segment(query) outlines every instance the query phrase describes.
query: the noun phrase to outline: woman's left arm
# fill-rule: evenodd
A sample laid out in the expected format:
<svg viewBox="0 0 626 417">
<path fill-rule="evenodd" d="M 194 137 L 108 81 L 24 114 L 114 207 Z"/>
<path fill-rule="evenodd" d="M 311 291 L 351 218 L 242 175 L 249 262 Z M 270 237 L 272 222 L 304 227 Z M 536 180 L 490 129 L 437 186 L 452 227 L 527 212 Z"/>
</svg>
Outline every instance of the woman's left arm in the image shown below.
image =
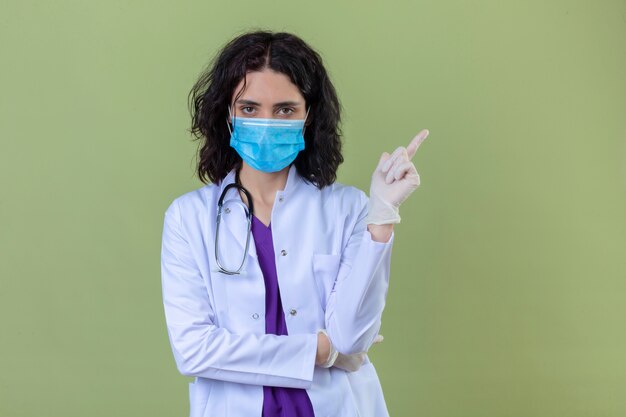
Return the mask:
<svg viewBox="0 0 626 417">
<path fill-rule="evenodd" d="M 351 233 L 348 241 L 342 252 L 340 265 L 333 289 L 330 294 L 326 304 L 325 321 L 326 329 L 332 344 L 338 352 L 347 355 L 368 350 L 379 330 L 388 287 L 392 248 L 394 237 L 392 225 L 385 226 L 371 225 L 369 231 L 365 221 L 367 214 L 367 197 L 361 191 L 360 208 L 357 219 L 350 222 L 353 227 L 351 231 L 347 230 L 343 233 Z M 388 240 L 384 239 L 389 232 Z"/>
<path fill-rule="evenodd" d="M 342 253 L 340 268 L 332 291 L 327 301 L 325 316 L 326 328 L 333 346 L 342 354 L 351 354 L 368 350 L 379 331 L 388 288 L 392 246 L 394 238 L 393 224 L 401 222 L 398 207 L 420 184 L 419 176 L 411 160 L 419 146 L 428 135 L 428 130 L 422 130 L 406 148 L 400 146 L 393 154 L 383 153 L 372 177 L 369 200 L 361 191 L 357 222 L 350 222 L 354 226 L 347 244 Z"/>
</svg>

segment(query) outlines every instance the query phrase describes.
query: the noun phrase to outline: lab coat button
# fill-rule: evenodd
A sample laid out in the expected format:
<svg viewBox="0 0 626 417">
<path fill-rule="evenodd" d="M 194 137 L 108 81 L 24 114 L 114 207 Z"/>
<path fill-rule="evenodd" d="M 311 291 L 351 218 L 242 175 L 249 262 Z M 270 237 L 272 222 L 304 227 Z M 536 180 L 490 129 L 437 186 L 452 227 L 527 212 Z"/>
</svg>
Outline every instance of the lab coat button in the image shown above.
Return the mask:
<svg viewBox="0 0 626 417">
<path fill-rule="evenodd" d="M 281 249 L 281 254 L 282 256 L 286 256 L 287 255 L 287 251 L 283 249 L 282 251 Z"/>
<path fill-rule="evenodd" d="M 259 318 L 259 314 L 255 313 L 252 314 L 253 319 L 255 319 L 255 320 Z"/>
<path fill-rule="evenodd" d="M 283 202 L 284 201 L 284 197 L 282 196 L 279 197 L 279 202 Z"/>
<path fill-rule="evenodd" d="M 297 310 L 292 308 L 290 311 L 290 315 L 295 316 L 297 314 Z"/>
<path fill-rule="evenodd" d="M 230 208 L 226 207 L 228 208 L 224 208 L 226 209 L 224 210 L 226 214 L 230 213 Z"/>
</svg>

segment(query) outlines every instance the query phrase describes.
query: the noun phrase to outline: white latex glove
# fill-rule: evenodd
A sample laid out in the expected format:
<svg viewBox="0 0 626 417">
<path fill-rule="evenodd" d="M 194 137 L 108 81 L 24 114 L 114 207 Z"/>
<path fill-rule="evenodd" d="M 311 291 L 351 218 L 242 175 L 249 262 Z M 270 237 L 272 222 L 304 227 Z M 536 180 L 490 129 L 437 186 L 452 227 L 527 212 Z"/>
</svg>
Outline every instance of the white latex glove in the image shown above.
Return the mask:
<svg viewBox="0 0 626 417">
<path fill-rule="evenodd" d="M 328 368 L 334 366 L 347 371 L 353 372 L 359 369 L 363 363 L 365 356 L 368 352 L 359 352 L 348 355 L 341 354 L 333 346 L 327 333 L 324 329 L 320 329 L 317 333 L 323 333 L 328 338 L 330 346 L 330 352 L 328 358 L 324 364 L 318 365 L 321 367 Z M 380 343 L 385 338 L 381 335 L 377 335 L 373 341 L 372 345 L 376 343 Z"/>
<path fill-rule="evenodd" d="M 414 165 L 411 160 L 421 144 L 429 134 L 428 129 L 424 129 L 417 134 L 406 148 L 401 146 L 396 149 L 391 155 L 384 151 L 372 176 L 366 224 L 391 224 L 400 222 L 399 207 L 420 184 L 420 178 Z"/>
<path fill-rule="evenodd" d="M 339 353 L 334 363 L 335 367 L 351 372 L 357 371 L 362 365 L 366 356 L 367 352 L 360 352 L 349 355 L 344 355 Z M 380 343 L 384 339 L 382 335 L 377 335 L 374 340 L 372 345 L 376 343 Z"/>
</svg>

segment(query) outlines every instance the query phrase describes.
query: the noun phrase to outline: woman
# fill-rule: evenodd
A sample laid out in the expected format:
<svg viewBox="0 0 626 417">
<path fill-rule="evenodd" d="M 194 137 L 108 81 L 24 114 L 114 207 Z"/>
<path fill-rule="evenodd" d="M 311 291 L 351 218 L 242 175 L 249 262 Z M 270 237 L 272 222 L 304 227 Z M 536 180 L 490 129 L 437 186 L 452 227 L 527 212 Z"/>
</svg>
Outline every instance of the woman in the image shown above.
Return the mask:
<svg viewBox="0 0 626 417">
<path fill-rule="evenodd" d="M 388 416 L 380 382 L 366 352 L 372 344 L 383 339 L 378 334 L 387 292 L 394 224 L 400 221 L 398 207 L 419 184 L 419 177 L 410 159 L 429 132 L 423 129 L 406 148 L 400 146 L 391 154 L 383 153 L 372 177 L 369 199 L 360 189 L 335 182 L 337 167 L 343 162 L 340 138 L 340 105 L 319 54 L 293 34 L 258 31 L 238 36 L 227 44 L 191 91 L 192 131 L 201 142 L 197 172 L 204 186 L 174 199 L 165 212 L 161 259 L 163 296 L 167 329 L 177 368 L 183 375 L 196 377 L 189 387 L 191 416 L 318 416 Z"/>
</svg>

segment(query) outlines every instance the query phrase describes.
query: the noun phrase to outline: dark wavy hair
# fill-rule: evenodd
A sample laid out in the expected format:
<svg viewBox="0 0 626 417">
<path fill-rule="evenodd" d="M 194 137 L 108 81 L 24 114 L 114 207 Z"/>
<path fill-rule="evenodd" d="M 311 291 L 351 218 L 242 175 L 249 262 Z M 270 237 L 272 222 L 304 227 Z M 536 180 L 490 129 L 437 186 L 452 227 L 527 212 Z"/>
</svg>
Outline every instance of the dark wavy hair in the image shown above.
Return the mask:
<svg viewBox="0 0 626 417">
<path fill-rule="evenodd" d="M 228 112 L 234 90 L 243 78 L 244 84 L 240 94 L 245 88 L 245 74 L 252 71 L 258 71 L 268 68 L 286 75 L 299 89 L 305 100 L 306 106 L 310 108 L 304 133 L 305 147 L 294 160 L 297 171 L 304 179 L 320 189 L 335 182 L 338 166 L 343 162 L 340 123 L 341 105 L 319 54 L 300 38 L 290 33 L 258 30 L 242 34 L 229 41 L 213 59 L 198 79 L 189 94 L 188 102 L 192 120 L 190 132 L 200 141 L 197 157 L 197 175 L 203 183 L 211 182 L 218 183 L 235 167 L 238 171 L 241 166 L 241 157 L 230 145 L 230 135 L 227 124 Z"/>
</svg>

